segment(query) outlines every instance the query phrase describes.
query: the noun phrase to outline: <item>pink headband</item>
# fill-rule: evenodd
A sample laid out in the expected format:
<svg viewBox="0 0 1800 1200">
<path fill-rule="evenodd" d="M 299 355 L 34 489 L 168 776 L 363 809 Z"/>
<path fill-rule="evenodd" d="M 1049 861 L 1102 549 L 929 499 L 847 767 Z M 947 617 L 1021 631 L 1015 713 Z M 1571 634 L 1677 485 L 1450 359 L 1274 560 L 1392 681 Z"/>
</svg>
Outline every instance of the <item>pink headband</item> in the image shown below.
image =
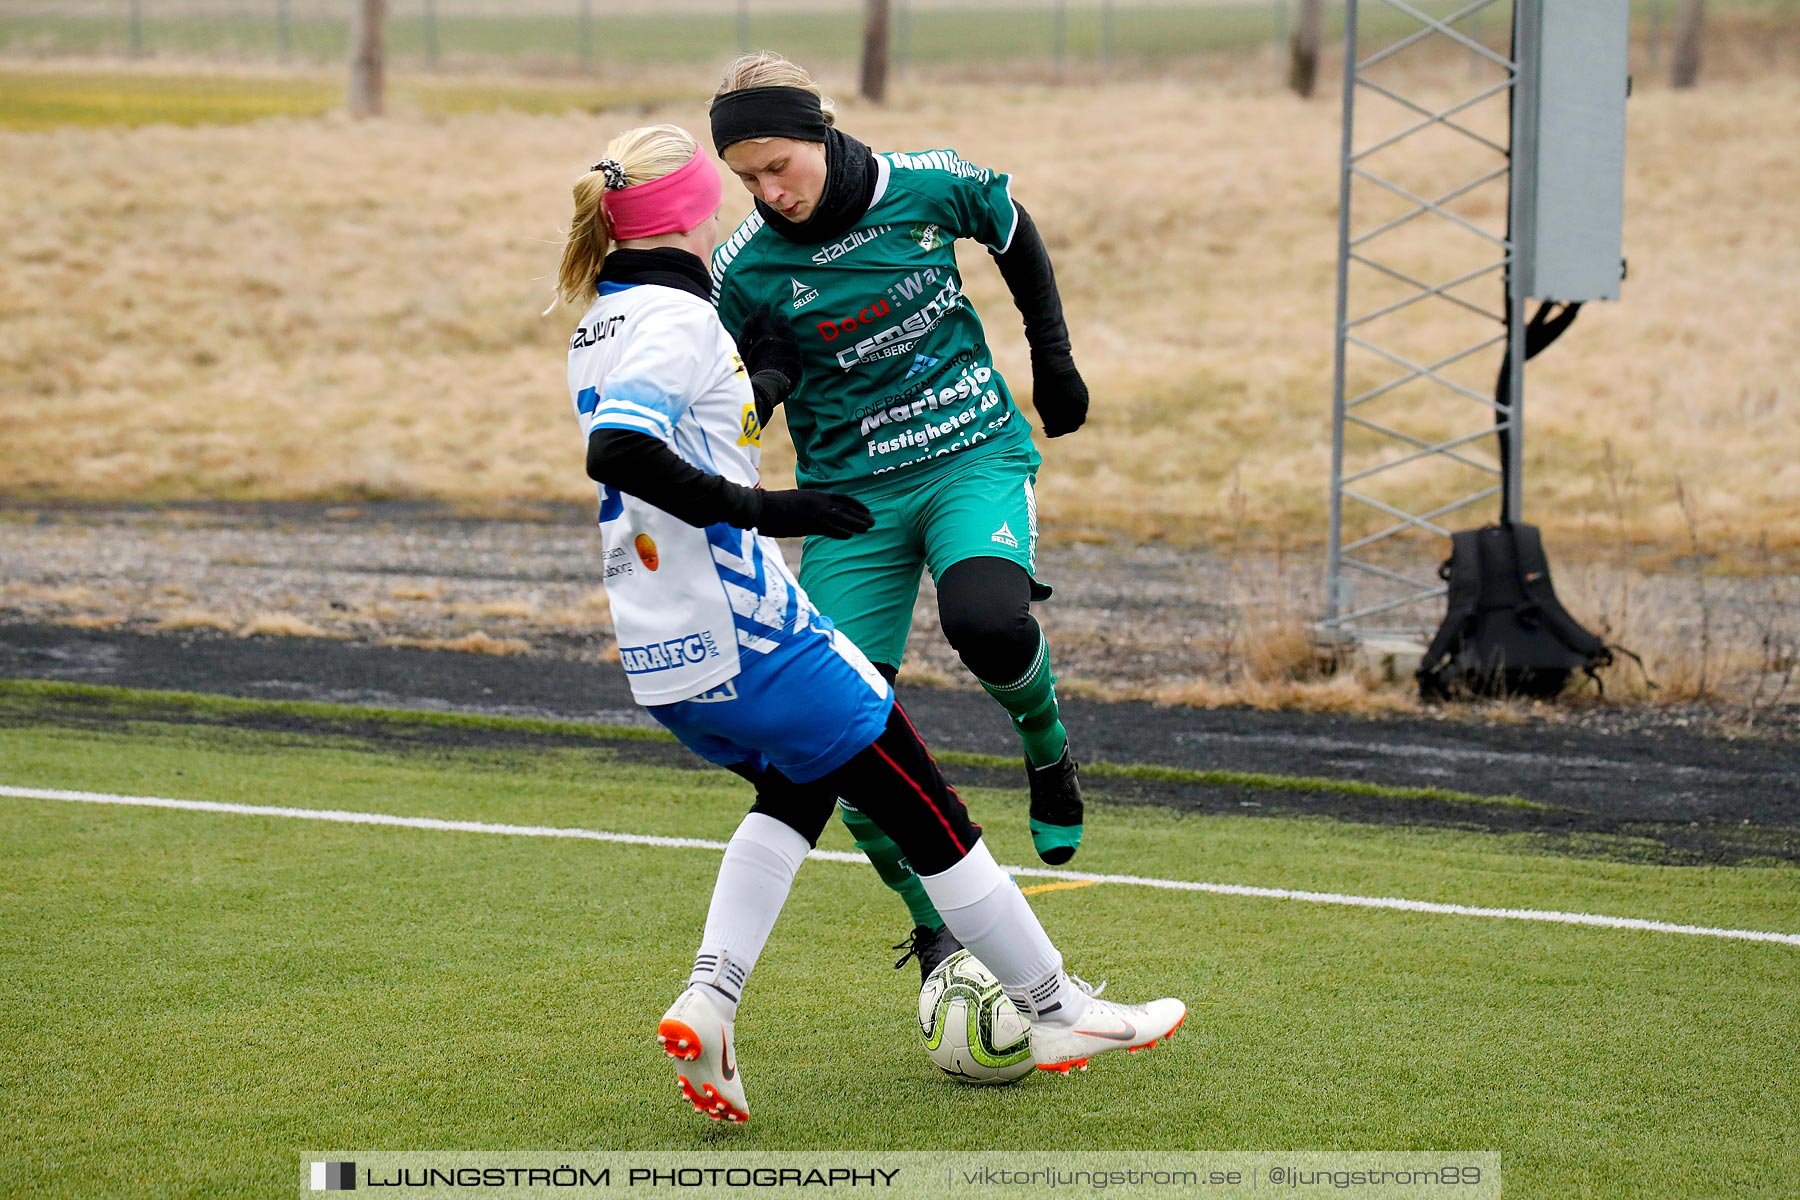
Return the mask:
<svg viewBox="0 0 1800 1200">
<path fill-rule="evenodd" d="M 603 193 L 603 207 L 616 241 L 674 232 L 685 232 L 696 227 L 719 207 L 722 191 L 719 175 L 698 146 L 693 156 L 682 168 L 657 179 Z"/>
</svg>

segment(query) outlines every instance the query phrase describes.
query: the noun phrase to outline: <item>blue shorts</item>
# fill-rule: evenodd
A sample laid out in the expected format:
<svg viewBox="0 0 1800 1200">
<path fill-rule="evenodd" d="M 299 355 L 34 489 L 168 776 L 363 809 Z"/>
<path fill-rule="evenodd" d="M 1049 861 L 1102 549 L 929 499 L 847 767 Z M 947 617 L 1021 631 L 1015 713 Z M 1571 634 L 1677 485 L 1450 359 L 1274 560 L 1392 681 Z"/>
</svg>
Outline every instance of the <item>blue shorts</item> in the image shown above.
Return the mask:
<svg viewBox="0 0 1800 1200">
<path fill-rule="evenodd" d="M 700 696 L 666 705 L 647 706 L 647 711 L 694 752 L 718 766 L 759 771 L 772 766 L 796 783 L 810 783 L 836 770 L 877 739 L 884 730 L 894 701 L 893 691 L 862 653 L 824 617 L 815 613 L 810 628 L 794 634 L 768 654 L 744 653 L 741 672 L 728 682 Z"/>
</svg>

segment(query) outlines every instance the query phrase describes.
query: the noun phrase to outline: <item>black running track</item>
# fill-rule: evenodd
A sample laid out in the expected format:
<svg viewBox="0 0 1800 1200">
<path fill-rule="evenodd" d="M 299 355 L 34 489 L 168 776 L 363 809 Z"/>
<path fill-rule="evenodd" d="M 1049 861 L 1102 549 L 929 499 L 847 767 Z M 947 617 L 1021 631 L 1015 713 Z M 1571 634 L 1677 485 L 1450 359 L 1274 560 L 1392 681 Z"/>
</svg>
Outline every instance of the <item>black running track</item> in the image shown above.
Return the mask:
<svg viewBox="0 0 1800 1200">
<path fill-rule="evenodd" d="M 1463 720 L 1192 709 L 1070 699 L 1063 705 L 1078 757 L 1085 761 L 1226 770 L 1519 796 L 1554 808 L 1539 812 L 1482 805 L 1425 805 L 1344 794 L 1156 784 L 1091 775 L 1090 791 L 1106 799 L 1215 811 L 1306 813 L 1329 817 L 1543 832 L 1623 834 L 1642 841 L 1666 862 L 1800 860 L 1800 743 L 1773 739 L 1730 740 L 1669 728 L 1620 733 L 1544 724 L 1485 725 Z M 315 639 L 243 638 L 214 634 L 160 635 L 31 624 L 0 625 L 0 676 L 230 695 L 630 724 L 645 724 L 618 668 L 542 657 L 496 657 Z M 1013 756 L 1018 745 L 1002 712 L 980 693 L 903 687 L 900 696 L 933 747 Z M 952 767 L 952 777 L 1016 787 L 1007 774 Z"/>
</svg>

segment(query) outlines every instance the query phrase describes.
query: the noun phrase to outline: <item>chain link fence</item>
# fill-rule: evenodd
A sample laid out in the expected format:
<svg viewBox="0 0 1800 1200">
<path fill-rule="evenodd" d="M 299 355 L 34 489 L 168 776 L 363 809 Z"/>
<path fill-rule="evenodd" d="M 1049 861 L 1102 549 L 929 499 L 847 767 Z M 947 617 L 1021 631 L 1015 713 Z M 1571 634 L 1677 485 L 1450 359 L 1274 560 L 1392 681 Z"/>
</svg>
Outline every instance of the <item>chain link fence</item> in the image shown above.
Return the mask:
<svg viewBox="0 0 1800 1200">
<path fill-rule="evenodd" d="M 432 68 L 474 64 L 575 69 L 718 61 L 740 51 L 774 46 L 802 62 L 849 62 L 860 54 L 864 7 L 860 0 L 553 0 L 388 0 L 387 55 L 396 66 Z M 1007 0 L 978 4 L 948 0 L 890 0 L 891 53 L 895 67 L 983 68 L 1000 63 L 1064 68 L 1153 63 L 1211 53 L 1280 46 L 1288 39 L 1300 0 Z M 321 64 L 341 62 L 348 48 L 351 3 L 344 0 L 0 0 L 0 54 L 11 56 L 136 58 Z"/>
<path fill-rule="evenodd" d="M 496 69 L 527 74 L 577 76 L 626 67 L 689 66 L 705 68 L 747 49 L 775 48 L 812 67 L 854 63 L 861 54 L 865 8 L 860 0 L 388 0 L 385 49 L 389 65 L 404 70 Z M 1121 77 L 1210 54 L 1283 51 L 1294 30 L 1302 0 L 889 0 L 892 67 L 935 77 L 977 75 Z M 335 66 L 348 54 L 352 0 L 0 0 L 0 57 Z M 1634 24 L 1654 66 L 1665 60 L 1678 0 L 1632 0 Z M 1459 24 L 1465 33 L 1499 45 L 1507 35 L 1511 4 L 1502 3 Z M 1331 48 L 1341 39 L 1344 0 L 1326 0 L 1323 40 Z M 1711 0 L 1714 6 L 1800 11 L 1800 0 Z M 1418 10 L 1446 16 L 1464 9 L 1463 0 L 1405 0 Z M 1362 24 L 1408 20 L 1380 4 L 1364 4 Z"/>
</svg>

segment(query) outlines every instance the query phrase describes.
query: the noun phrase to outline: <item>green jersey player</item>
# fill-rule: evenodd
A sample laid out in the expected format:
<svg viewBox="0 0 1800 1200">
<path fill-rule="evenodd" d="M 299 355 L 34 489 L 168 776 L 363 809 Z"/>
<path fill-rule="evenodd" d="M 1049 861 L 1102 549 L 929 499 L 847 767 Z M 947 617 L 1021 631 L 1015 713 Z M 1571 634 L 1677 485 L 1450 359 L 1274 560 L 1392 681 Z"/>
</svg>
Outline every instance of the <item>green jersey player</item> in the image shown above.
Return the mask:
<svg viewBox="0 0 1800 1200">
<path fill-rule="evenodd" d="M 963 662 L 1010 716 L 1022 740 L 1031 794 L 1031 835 L 1041 859 L 1054 865 L 1068 861 L 1081 840 L 1083 812 L 1077 774 L 1057 705 L 1048 646 L 1029 605 L 1051 594 L 1036 578 L 1035 478 L 1041 459 L 1007 382 L 995 368 L 982 321 L 964 294 L 953 243 L 966 237 L 989 249 L 1022 314 L 1032 359 L 1032 397 L 1047 437 L 1074 432 L 1085 420 L 1089 396 L 1073 361 L 1050 260 L 1027 212 L 1012 199 L 1009 176 L 965 161 L 949 149 L 877 155 L 835 127 L 833 110 L 809 75 L 777 54 L 746 55 L 732 64 L 710 110 L 715 149 L 755 199 L 756 209 L 713 256 L 714 293 L 721 321 L 745 349 L 777 343 L 800 350 L 801 378 L 785 402 L 800 486 L 854 495 L 875 513 L 875 529 L 853 540 L 808 539 L 803 552 L 800 581 L 819 607 L 892 679 L 902 660 L 923 568 L 933 571 L 943 632 Z M 907 902 L 915 923 L 911 946 L 926 973 L 957 946 L 896 847 L 845 798 L 842 816 L 883 877 Z"/>
</svg>

